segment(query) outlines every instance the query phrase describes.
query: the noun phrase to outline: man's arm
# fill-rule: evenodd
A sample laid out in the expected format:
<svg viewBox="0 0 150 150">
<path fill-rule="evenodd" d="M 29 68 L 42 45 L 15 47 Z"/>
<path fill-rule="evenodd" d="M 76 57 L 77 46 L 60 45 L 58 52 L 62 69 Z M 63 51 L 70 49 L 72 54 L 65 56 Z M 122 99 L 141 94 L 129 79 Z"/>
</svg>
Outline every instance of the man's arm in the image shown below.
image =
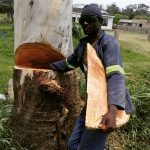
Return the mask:
<svg viewBox="0 0 150 150">
<path fill-rule="evenodd" d="M 78 48 L 80 45 L 80 43 L 74 51 L 74 53 L 64 60 L 55 62 L 49 65 L 51 66 L 49 68 L 55 71 L 61 72 L 65 72 L 70 71 L 74 69 L 79 66 L 78 59 L 78 55 L 77 54 Z"/>
</svg>

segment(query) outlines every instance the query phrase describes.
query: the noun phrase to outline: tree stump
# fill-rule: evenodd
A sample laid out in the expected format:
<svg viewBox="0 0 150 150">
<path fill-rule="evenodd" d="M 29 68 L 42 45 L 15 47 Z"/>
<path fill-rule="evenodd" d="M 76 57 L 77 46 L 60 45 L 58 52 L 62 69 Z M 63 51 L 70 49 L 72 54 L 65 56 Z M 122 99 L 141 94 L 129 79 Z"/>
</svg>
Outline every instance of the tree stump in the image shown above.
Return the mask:
<svg viewBox="0 0 150 150">
<path fill-rule="evenodd" d="M 21 147 L 26 148 L 30 150 L 65 150 L 66 146 L 67 140 L 70 134 L 76 118 L 79 113 L 81 108 L 79 96 L 78 91 L 78 86 L 76 78 L 76 72 L 72 71 L 64 74 L 44 69 L 30 69 L 26 68 L 14 67 L 14 100 L 12 116 L 13 141 L 15 148 L 21 149 Z"/>
<path fill-rule="evenodd" d="M 13 78 L 14 100 L 11 125 L 12 129 L 12 140 L 14 147 L 18 150 L 22 148 L 26 148 L 30 150 L 65 150 L 67 141 L 73 127 L 76 117 L 79 113 L 81 108 L 77 80 L 77 75 L 75 71 L 64 73 L 60 73 L 48 70 L 50 63 L 65 59 L 72 51 L 72 0 L 68 1 L 56 0 L 37 1 L 33 0 L 14 0 L 14 13 L 15 41 L 14 45 L 15 57 L 15 62 Z"/>
</svg>

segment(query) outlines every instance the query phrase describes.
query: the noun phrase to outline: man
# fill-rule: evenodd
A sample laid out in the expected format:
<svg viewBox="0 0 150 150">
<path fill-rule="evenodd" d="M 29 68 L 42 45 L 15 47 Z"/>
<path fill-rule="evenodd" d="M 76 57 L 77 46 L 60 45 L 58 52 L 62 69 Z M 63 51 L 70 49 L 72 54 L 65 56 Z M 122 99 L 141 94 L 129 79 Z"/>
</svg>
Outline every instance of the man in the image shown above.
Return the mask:
<svg viewBox="0 0 150 150">
<path fill-rule="evenodd" d="M 66 60 L 53 63 L 50 66 L 51 69 L 62 72 L 69 71 L 79 66 L 86 76 L 86 70 L 88 69 L 86 65 L 86 46 L 87 42 L 93 45 L 99 58 L 102 62 L 106 70 L 107 81 L 108 93 L 108 112 L 104 115 L 102 120 L 99 125 L 100 129 L 94 130 L 90 130 L 85 127 L 85 114 L 84 112 L 78 117 L 73 131 L 69 139 L 68 144 L 68 150 L 104 150 L 105 143 L 108 133 L 116 128 L 116 113 L 117 109 L 125 109 L 127 113 L 131 113 L 133 108 L 128 93 L 125 88 L 124 71 L 119 47 L 116 41 L 113 37 L 106 34 L 101 29 L 101 25 L 103 20 L 100 10 L 96 4 L 86 5 L 83 9 L 79 22 L 83 29 L 85 35 L 88 35 L 81 39 L 78 45 L 73 54 L 69 56 Z"/>
</svg>

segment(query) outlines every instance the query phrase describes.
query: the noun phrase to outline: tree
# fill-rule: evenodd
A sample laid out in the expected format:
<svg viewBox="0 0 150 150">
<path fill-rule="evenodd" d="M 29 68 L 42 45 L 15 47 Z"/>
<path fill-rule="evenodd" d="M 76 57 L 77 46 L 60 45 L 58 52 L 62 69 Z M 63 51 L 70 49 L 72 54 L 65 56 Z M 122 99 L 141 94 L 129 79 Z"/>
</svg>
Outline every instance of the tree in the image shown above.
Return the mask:
<svg viewBox="0 0 150 150">
<path fill-rule="evenodd" d="M 11 0 L 1 0 L 0 3 L 0 8 L 1 6 L 0 12 L 5 13 L 10 13 L 11 19 L 13 23 L 13 2 L 15 1 Z"/>
<path fill-rule="evenodd" d="M 115 14 L 115 16 L 113 20 L 114 25 L 115 24 L 118 24 L 119 20 L 122 19 L 126 19 L 130 18 L 126 15 L 119 14 Z"/>
<path fill-rule="evenodd" d="M 14 99 L 11 124 L 12 128 L 12 132 L 13 144 L 16 149 L 20 149 L 24 148 L 32 150 L 62 150 L 66 149 L 66 142 L 72 130 L 76 117 L 79 113 L 81 108 L 81 101 L 79 97 L 77 80 L 77 75 L 75 71 L 72 71 L 64 74 L 49 70 L 49 64 L 55 61 L 62 60 L 72 52 L 72 1 L 52 0 L 47 0 L 45 1 L 41 0 L 37 1 L 29 0 L 21 1 L 23 0 L 15 0 L 14 7 L 15 47 L 15 62 L 13 78 L 14 84 Z"/>
<path fill-rule="evenodd" d="M 132 4 L 134 5 L 131 4 L 127 6 L 126 7 L 126 8 L 122 10 L 122 13 L 130 17 L 128 18 L 131 19 L 132 19 L 136 16 L 149 16 L 150 12 L 149 11 L 149 6 L 148 6 L 144 4 Z"/>
<path fill-rule="evenodd" d="M 119 8 L 120 7 L 117 7 L 115 3 L 110 4 L 112 5 L 107 5 L 107 7 L 106 11 L 111 14 L 113 15 L 117 13 L 120 13 L 121 12 Z"/>
<path fill-rule="evenodd" d="M 129 19 L 133 19 L 135 15 L 134 13 L 137 8 L 137 5 L 135 3 L 134 5 L 130 4 L 131 5 L 126 6 L 126 8 L 122 10 L 122 13 L 125 15 L 129 16 Z"/>
<path fill-rule="evenodd" d="M 149 14 L 149 9 L 150 7 L 142 3 L 143 4 L 138 4 L 138 7 L 136 11 L 135 10 L 135 15 L 139 15 L 148 16 L 150 13 Z"/>
</svg>

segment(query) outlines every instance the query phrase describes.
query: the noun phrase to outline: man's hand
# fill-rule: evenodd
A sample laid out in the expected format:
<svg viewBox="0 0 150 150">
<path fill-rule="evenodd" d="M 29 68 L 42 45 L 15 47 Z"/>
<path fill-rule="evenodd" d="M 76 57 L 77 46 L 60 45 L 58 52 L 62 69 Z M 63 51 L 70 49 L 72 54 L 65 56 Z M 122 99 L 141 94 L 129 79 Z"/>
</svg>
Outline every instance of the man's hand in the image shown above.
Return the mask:
<svg viewBox="0 0 150 150">
<path fill-rule="evenodd" d="M 101 131 L 107 132 L 114 131 L 112 130 L 116 129 L 116 115 L 117 107 L 114 105 L 110 105 L 108 109 L 108 112 L 103 116 L 102 120 L 99 125 L 99 128 L 103 130 Z"/>
</svg>

